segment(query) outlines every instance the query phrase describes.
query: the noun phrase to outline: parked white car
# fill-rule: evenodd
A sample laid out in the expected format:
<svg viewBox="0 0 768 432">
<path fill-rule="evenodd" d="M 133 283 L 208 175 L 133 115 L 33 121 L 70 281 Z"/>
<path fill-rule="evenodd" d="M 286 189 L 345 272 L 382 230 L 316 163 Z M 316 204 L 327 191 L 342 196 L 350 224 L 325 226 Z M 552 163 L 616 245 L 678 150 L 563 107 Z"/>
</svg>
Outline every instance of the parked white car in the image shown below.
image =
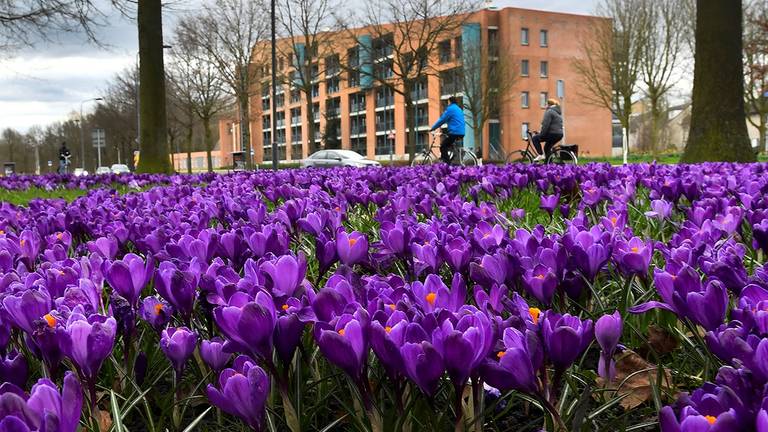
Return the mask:
<svg viewBox="0 0 768 432">
<path fill-rule="evenodd" d="M 82 176 L 86 176 L 89 174 L 88 171 L 82 168 L 75 168 L 73 172 L 73 175 L 77 177 Z"/>
<path fill-rule="evenodd" d="M 349 150 L 342 150 L 335 149 L 331 150 L 319 150 L 302 161 L 302 167 L 338 167 L 342 166 L 359 167 L 380 166 L 381 164 L 377 161 L 368 159 L 356 152 Z"/>
<path fill-rule="evenodd" d="M 105 166 L 101 166 L 103 167 L 98 167 L 95 172 L 96 175 L 109 174 L 112 172 L 110 168 Z"/>
<path fill-rule="evenodd" d="M 117 174 L 130 173 L 130 170 L 128 166 L 124 164 L 113 164 L 110 169 L 112 173 Z"/>
</svg>

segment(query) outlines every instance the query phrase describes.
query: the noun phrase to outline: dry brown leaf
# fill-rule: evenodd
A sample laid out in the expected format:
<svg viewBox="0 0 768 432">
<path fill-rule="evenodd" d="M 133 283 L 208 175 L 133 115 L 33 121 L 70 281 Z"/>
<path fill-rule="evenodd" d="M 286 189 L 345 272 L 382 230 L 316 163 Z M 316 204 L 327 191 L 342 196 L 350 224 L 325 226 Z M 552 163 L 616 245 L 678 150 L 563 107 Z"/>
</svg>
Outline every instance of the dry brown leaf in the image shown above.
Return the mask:
<svg viewBox="0 0 768 432">
<path fill-rule="evenodd" d="M 100 432 L 107 432 L 111 429 L 113 422 L 111 416 L 109 412 L 104 410 L 99 410 L 99 428 Z"/>
<path fill-rule="evenodd" d="M 648 329 L 648 343 L 653 350 L 659 355 L 663 355 L 672 352 L 678 345 L 677 339 L 667 330 L 651 324 Z"/>
<path fill-rule="evenodd" d="M 621 400 L 620 405 L 626 409 L 632 409 L 651 399 L 652 397 L 652 385 L 656 380 L 658 375 L 658 371 L 656 366 L 648 362 L 636 353 L 630 350 L 626 350 L 616 358 L 616 375 L 613 381 L 608 383 L 601 377 L 597 377 L 597 384 L 604 388 L 614 390 L 621 396 L 628 395 Z M 665 388 L 669 388 L 671 383 L 671 375 L 668 370 L 664 370 L 661 386 Z"/>
</svg>

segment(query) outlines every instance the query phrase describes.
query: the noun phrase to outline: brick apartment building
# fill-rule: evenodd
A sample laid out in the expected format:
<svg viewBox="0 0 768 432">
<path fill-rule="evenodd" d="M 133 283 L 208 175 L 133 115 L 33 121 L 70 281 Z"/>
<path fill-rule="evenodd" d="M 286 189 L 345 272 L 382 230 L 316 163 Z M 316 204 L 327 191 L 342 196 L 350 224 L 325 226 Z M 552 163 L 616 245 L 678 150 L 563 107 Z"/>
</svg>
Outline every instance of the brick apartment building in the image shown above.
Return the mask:
<svg viewBox="0 0 768 432">
<path fill-rule="evenodd" d="M 527 128 L 538 130 L 546 99 L 557 95 L 558 80 L 563 82 L 565 90 L 563 105 L 567 144 L 578 144 L 582 155 L 608 156 L 612 149 L 611 111 L 584 103 L 579 96 L 584 90 L 578 75 L 572 66 L 573 59 L 582 55 L 581 36 L 595 26 L 610 25 L 606 19 L 590 16 L 510 8 L 477 11 L 452 35 L 439 43 L 439 52 L 429 56 L 437 73 L 422 78 L 412 93 L 416 104 L 417 146 L 429 145 L 428 129 L 440 115 L 450 95 L 462 96 L 463 87 L 454 76 L 468 53 L 478 49 L 494 61 L 505 62 L 503 70 L 514 71 L 518 76 L 491 119 L 483 127 L 482 144 L 476 143 L 469 128 L 463 145 L 473 148 L 487 160 L 496 158 L 525 145 L 521 138 Z M 377 159 L 406 158 L 407 131 L 403 96 L 376 84 L 371 72 L 386 74 L 392 63 L 392 53 L 387 40 L 372 37 L 362 28 L 355 30 L 356 38 L 339 37 L 332 51 L 324 56 L 322 72 L 313 83 L 315 136 L 309 137 L 304 114 L 305 102 L 302 93 L 288 84 L 278 86 L 276 101 L 272 104 L 268 78 L 259 82 L 251 97 L 251 137 L 254 159 L 257 163 L 271 160 L 271 124 L 272 106 L 276 108 L 278 153 L 280 161 L 297 161 L 308 156 L 310 138 L 315 140 L 316 148 L 322 147 L 321 138 L 329 119 L 338 119 L 341 147 Z M 232 152 L 241 151 L 237 115 L 220 120 L 219 160 L 222 166 L 232 165 Z M 292 77 L 293 59 L 280 56 L 277 69 L 283 76 Z M 288 39 L 277 41 L 284 48 Z M 358 66 L 363 72 L 354 73 Z"/>
</svg>

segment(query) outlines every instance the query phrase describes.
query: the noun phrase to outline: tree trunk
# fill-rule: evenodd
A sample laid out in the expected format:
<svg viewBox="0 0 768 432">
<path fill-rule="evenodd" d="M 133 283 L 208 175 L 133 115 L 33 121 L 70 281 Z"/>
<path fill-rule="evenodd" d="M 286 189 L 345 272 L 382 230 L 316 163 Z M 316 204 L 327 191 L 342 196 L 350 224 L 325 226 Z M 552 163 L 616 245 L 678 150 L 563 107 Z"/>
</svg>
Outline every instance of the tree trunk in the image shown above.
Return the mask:
<svg viewBox="0 0 768 432">
<path fill-rule="evenodd" d="M 315 134 L 314 111 L 312 95 L 310 89 L 310 92 L 305 92 L 306 104 L 306 110 L 305 108 L 306 118 L 307 130 L 309 142 L 308 143 L 308 155 L 312 154 L 317 150 L 315 147 L 315 140 L 314 136 Z"/>
<path fill-rule="evenodd" d="M 244 153 L 246 170 L 251 170 L 253 167 L 253 161 L 251 156 L 250 121 L 250 114 L 248 96 L 248 88 L 244 89 L 241 89 L 242 94 L 238 96 L 240 116 L 240 130 L 242 149 Z"/>
<path fill-rule="evenodd" d="M 662 114 L 660 105 L 661 99 L 655 92 L 652 92 L 650 99 L 651 106 L 650 131 L 649 137 L 650 153 L 656 155 L 660 149 L 660 141 L 661 131 L 660 131 L 662 122 L 661 120 Z"/>
<path fill-rule="evenodd" d="M 141 127 L 140 134 L 141 140 L 140 157 L 137 172 L 150 173 L 172 173 L 167 137 L 165 76 L 163 58 L 162 12 L 161 0 L 138 0 L 138 24 L 140 67 L 140 119 Z"/>
<path fill-rule="evenodd" d="M 691 125 L 687 144 L 681 161 L 688 163 L 708 161 L 737 161 L 746 162 L 755 161 L 755 156 L 751 149 L 747 131 L 743 96 L 744 92 L 742 49 L 742 0 L 697 0 L 696 43 Z"/>
<path fill-rule="evenodd" d="M 187 129 L 187 138 L 186 142 L 187 158 L 187 170 L 188 174 L 192 174 L 192 156 L 191 156 L 193 144 L 194 129 L 192 124 L 190 124 Z"/>
<path fill-rule="evenodd" d="M 204 118 L 202 119 L 204 126 L 204 135 L 206 151 L 208 172 L 210 173 L 213 172 L 212 151 L 212 136 L 209 118 Z"/>
<path fill-rule="evenodd" d="M 416 117 L 414 112 L 415 108 L 411 94 L 412 85 L 409 83 L 404 83 L 403 90 L 405 110 L 406 126 L 409 130 L 410 139 L 407 140 L 407 147 L 406 152 L 409 156 L 409 164 L 414 160 L 416 153 L 416 139 L 417 135 L 416 130 Z"/>
</svg>

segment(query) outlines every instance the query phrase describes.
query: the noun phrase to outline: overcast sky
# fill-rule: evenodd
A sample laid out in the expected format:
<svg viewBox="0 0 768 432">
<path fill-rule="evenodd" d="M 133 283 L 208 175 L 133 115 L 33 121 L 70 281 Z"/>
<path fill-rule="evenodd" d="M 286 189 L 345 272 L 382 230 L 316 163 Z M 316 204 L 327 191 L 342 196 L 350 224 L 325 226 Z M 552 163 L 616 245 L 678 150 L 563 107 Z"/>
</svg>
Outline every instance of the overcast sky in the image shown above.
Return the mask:
<svg viewBox="0 0 768 432">
<path fill-rule="evenodd" d="M 55 35 L 50 36 L 51 41 L 40 42 L 33 47 L 16 53 L 12 58 L 0 58 L 0 129 L 11 127 L 24 132 L 32 125 L 45 125 L 60 120 L 64 120 L 80 109 L 81 101 L 99 96 L 113 76 L 122 70 L 135 64 L 138 43 L 135 23 L 116 12 L 106 18 L 110 25 L 98 30 L 98 39 L 109 48 L 104 48 L 89 44 L 82 35 L 73 34 Z M 494 5 L 499 7 L 512 6 L 554 11 L 587 14 L 592 13 L 598 0 L 495 0 Z M 175 10 L 166 12 L 164 34 L 171 34 L 175 17 L 182 13 L 199 7 L 203 0 L 183 0 L 176 3 Z M 93 107 L 91 103 L 84 103 L 84 112 Z M 103 11 L 110 11 L 110 7 L 104 7 Z M 354 0 L 354 2 L 377 0 Z"/>
</svg>

